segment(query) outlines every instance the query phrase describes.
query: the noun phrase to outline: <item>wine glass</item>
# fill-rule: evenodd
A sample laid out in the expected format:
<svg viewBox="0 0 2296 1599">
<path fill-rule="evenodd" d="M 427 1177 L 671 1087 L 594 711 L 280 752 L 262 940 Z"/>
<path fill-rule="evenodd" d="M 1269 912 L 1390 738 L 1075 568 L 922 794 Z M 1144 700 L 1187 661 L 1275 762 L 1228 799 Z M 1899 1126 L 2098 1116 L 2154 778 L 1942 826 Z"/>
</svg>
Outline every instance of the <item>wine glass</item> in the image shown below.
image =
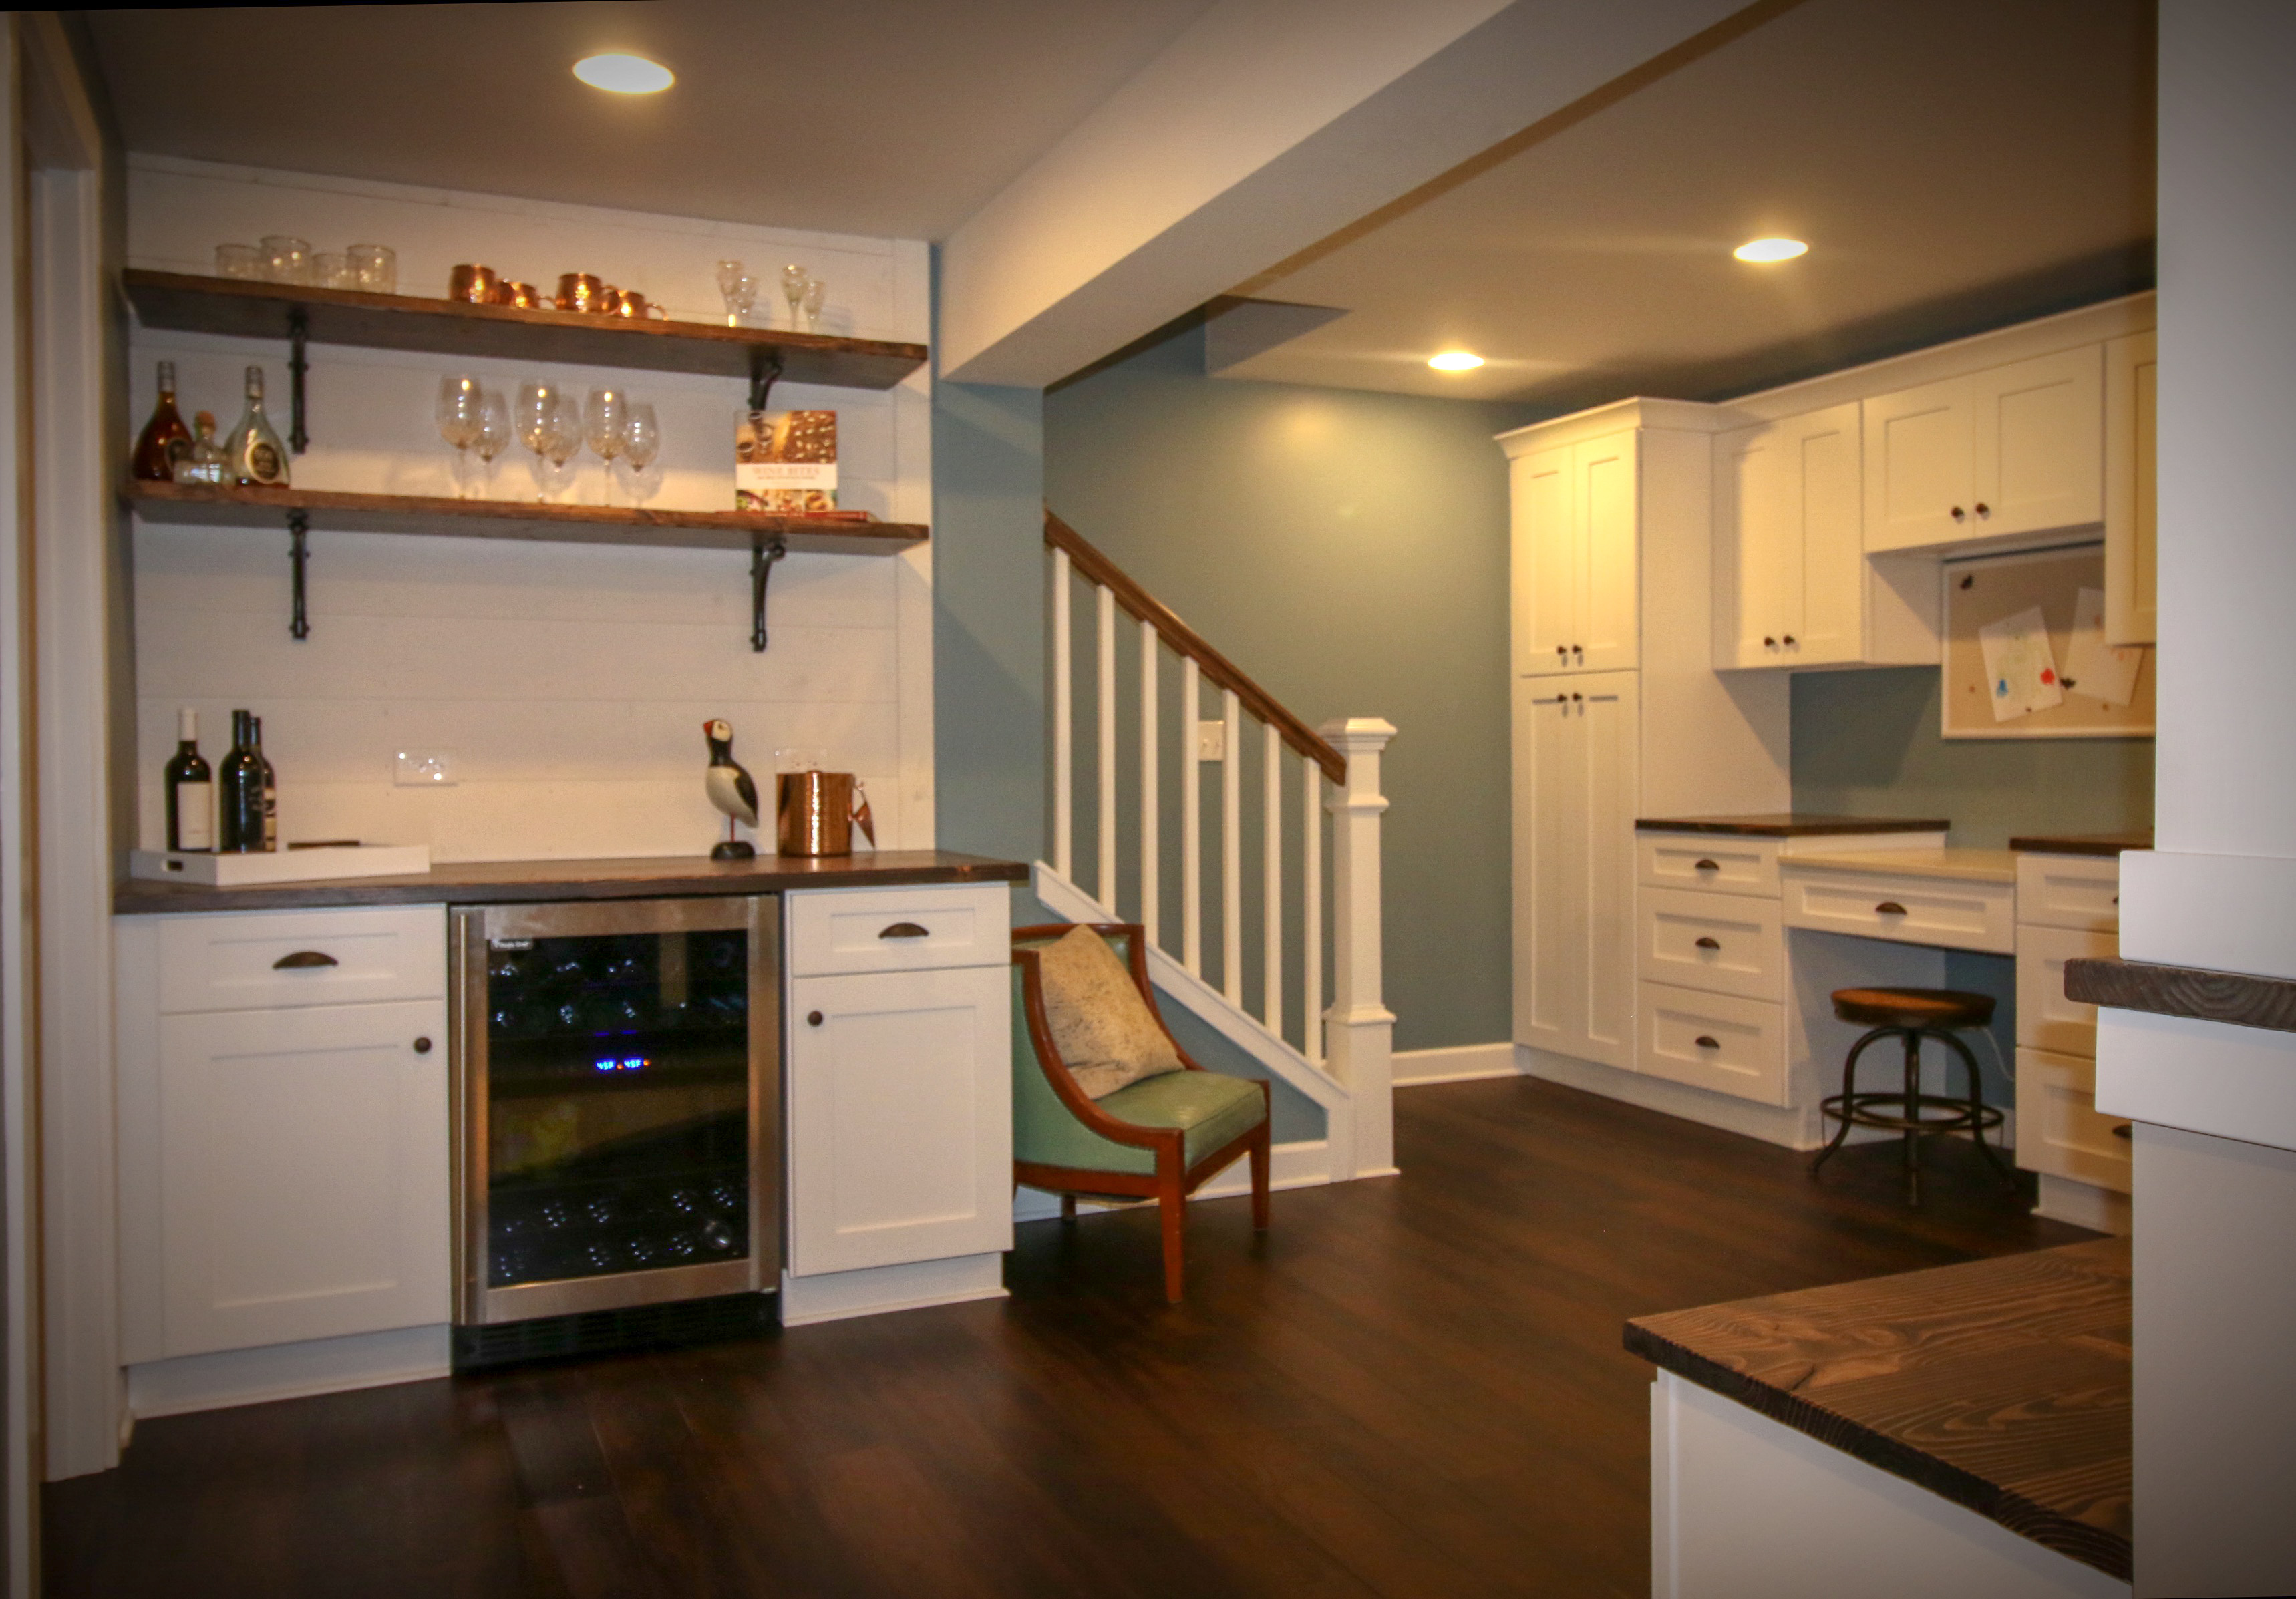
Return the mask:
<svg viewBox="0 0 2296 1599">
<path fill-rule="evenodd" d="M 482 498 L 484 487 L 490 480 L 492 462 L 511 444 L 513 431 L 510 406 L 504 396 L 496 390 L 484 394 L 481 406 L 480 431 L 474 446 L 485 468 L 481 479 Z"/>
<path fill-rule="evenodd" d="M 436 420 L 441 438 L 457 451 L 457 498 L 463 496 L 466 473 L 468 448 L 480 439 L 482 424 L 483 395 L 477 380 L 467 376 L 449 376 L 441 380 L 436 407 Z"/>
<path fill-rule="evenodd" d="M 612 460 L 621 453 L 626 438 L 628 416 L 628 398 L 626 390 L 611 388 L 596 388 L 589 391 L 583 435 L 590 448 L 600 456 L 606 465 L 605 502 L 611 504 L 613 476 Z"/>
<path fill-rule="evenodd" d="M 581 406 L 572 394 L 559 390 L 553 396 L 545 453 L 554 473 L 568 472 L 569 464 L 583 448 L 585 428 Z"/>
<path fill-rule="evenodd" d="M 782 275 L 783 292 L 789 308 L 791 331 L 799 331 L 800 308 L 811 279 L 805 268 L 794 264 L 784 266 Z"/>
<path fill-rule="evenodd" d="M 511 417 L 520 441 L 536 456 L 535 468 L 539 499 L 547 499 L 546 493 L 540 492 L 544 479 L 543 467 L 553 440 L 560 390 L 555 384 L 530 381 L 522 385 Z"/>
<path fill-rule="evenodd" d="M 826 286 L 824 280 L 809 276 L 802 297 L 802 305 L 806 321 L 806 332 L 818 333 L 820 316 L 824 304 Z"/>
<path fill-rule="evenodd" d="M 654 406 L 651 402 L 629 405 L 621 453 L 629 466 L 634 481 L 640 478 L 659 453 L 661 441 L 660 430 Z"/>
<path fill-rule="evenodd" d="M 717 266 L 717 281 L 726 305 L 728 326 L 738 326 L 754 305 L 758 289 L 757 281 L 739 260 L 720 260 Z"/>
</svg>

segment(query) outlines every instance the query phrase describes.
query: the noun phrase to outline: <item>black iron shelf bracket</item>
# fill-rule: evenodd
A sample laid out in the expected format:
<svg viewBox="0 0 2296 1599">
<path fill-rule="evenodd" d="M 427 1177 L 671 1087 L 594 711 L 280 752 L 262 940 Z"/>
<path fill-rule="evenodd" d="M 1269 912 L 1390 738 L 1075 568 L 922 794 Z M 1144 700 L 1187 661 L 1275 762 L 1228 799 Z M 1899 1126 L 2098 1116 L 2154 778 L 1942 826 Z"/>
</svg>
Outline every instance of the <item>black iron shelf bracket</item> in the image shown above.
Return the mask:
<svg viewBox="0 0 2296 1599">
<path fill-rule="evenodd" d="M 308 333 L 308 316 L 301 307 L 291 308 L 289 320 L 291 348 L 289 368 L 291 376 L 291 422 L 289 441 L 292 454 L 305 454 L 308 441 L 306 422 L 306 380 L 308 366 L 306 349 Z"/>
<path fill-rule="evenodd" d="M 287 512 L 287 527 L 290 534 L 292 597 L 291 605 L 291 636 L 298 641 L 305 640 L 309 633 L 306 604 L 308 522 L 307 513 L 299 509 Z"/>
<path fill-rule="evenodd" d="M 765 652 L 768 640 L 766 620 L 766 611 L 768 583 L 772 566 L 785 557 L 787 552 L 784 541 L 779 537 L 753 545 L 750 573 L 751 586 L 752 631 L 750 638 L 752 652 Z"/>
<path fill-rule="evenodd" d="M 783 376 L 783 367 L 778 352 L 765 348 L 752 348 L 750 360 L 750 366 L 749 407 L 752 413 L 763 413 L 768 405 L 773 386 Z"/>
</svg>

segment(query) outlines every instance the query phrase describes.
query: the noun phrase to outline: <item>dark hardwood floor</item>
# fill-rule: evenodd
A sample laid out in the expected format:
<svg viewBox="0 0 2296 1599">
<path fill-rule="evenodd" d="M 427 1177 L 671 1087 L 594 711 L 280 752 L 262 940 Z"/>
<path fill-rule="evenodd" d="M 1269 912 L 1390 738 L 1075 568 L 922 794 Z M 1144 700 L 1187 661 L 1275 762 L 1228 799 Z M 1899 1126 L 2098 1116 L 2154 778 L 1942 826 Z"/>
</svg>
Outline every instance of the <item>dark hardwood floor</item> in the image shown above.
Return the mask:
<svg viewBox="0 0 2296 1599">
<path fill-rule="evenodd" d="M 1647 1593 L 1647 1365 L 1620 1348 L 1627 1316 L 2076 1241 L 2087 1234 L 2032 1218 L 1956 1144 L 1932 1148 L 1925 1210 L 1904 1209 L 1893 1145 L 1849 1148 L 1813 1183 L 1805 1157 L 1554 1086 L 1521 1079 L 1414 1088 L 1397 1095 L 1399 1178 L 1278 1193 L 1273 1232 L 1255 1241 L 1242 1199 L 1193 1207 L 1187 1302 L 1163 1304 L 1152 1211 L 1024 1226 L 1007 1272 L 1011 1300 L 890 1316 L 702 1349 L 608 1358 L 145 1422 L 119 1470 L 46 1490 L 44 1558 L 50 1595 L 436 1596 L 983 1595 L 1636 1595 Z"/>
</svg>

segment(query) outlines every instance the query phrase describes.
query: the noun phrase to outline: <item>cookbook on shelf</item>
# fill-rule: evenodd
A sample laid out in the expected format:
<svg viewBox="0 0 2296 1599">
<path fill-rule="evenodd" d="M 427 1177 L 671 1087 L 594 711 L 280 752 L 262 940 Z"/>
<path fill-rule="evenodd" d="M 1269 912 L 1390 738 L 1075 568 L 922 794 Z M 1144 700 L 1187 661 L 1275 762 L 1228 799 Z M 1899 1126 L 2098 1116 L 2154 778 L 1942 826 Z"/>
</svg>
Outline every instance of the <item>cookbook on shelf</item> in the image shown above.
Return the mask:
<svg viewBox="0 0 2296 1599">
<path fill-rule="evenodd" d="M 792 411 L 777 414 L 747 412 L 736 427 L 735 510 L 783 514 L 830 512 L 837 509 L 837 453 L 835 411 Z"/>
</svg>

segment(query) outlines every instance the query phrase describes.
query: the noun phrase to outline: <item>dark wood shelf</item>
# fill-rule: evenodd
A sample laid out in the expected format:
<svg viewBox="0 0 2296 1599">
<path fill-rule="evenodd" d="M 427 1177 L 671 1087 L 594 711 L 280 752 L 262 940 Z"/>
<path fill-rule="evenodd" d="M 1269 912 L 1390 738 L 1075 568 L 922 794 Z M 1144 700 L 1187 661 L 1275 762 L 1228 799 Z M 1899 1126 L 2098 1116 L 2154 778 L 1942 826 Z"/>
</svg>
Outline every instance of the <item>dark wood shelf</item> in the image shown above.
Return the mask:
<svg viewBox="0 0 2296 1599">
<path fill-rule="evenodd" d="M 666 320 L 628 319 L 589 314 L 471 304 L 455 300 L 336 290 L 127 268 L 122 275 L 126 295 L 145 327 L 281 340 L 291 338 L 293 314 L 302 312 L 308 340 L 328 344 L 750 379 L 777 361 L 780 381 L 872 390 L 891 389 L 925 364 L 930 351 L 922 345 Z"/>
<path fill-rule="evenodd" d="M 2296 980 L 2113 958 L 2087 957 L 2070 960 L 2065 964 L 2064 991 L 2068 997 L 2086 1004 L 2286 1032 L 2296 1031 Z"/>
<path fill-rule="evenodd" d="M 129 480 L 122 497 L 147 521 L 182 525 L 256 527 L 301 512 L 308 530 L 412 534 L 749 551 L 776 539 L 792 552 L 852 554 L 894 554 L 928 539 L 928 528 L 918 524 L 831 521 L 809 517 L 370 494 L 302 489 L 193 487 L 161 481 Z"/>
</svg>

